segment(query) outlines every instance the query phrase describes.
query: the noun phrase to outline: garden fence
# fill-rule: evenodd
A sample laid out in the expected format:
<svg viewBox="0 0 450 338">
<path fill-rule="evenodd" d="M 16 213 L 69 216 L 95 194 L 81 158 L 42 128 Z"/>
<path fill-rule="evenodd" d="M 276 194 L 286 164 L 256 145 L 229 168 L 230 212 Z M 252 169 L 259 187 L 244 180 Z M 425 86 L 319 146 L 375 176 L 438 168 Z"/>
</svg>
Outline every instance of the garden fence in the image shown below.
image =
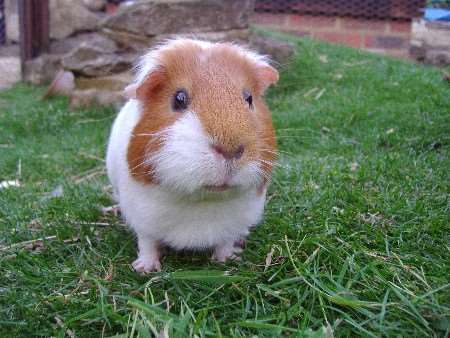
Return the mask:
<svg viewBox="0 0 450 338">
<path fill-rule="evenodd" d="M 405 20 L 409 20 L 415 17 L 421 16 L 421 10 L 426 6 L 426 0 L 256 0 L 255 9 L 257 12 L 280 13 L 292 13 L 312 15 L 335 16 L 346 16 L 370 19 Z"/>
</svg>

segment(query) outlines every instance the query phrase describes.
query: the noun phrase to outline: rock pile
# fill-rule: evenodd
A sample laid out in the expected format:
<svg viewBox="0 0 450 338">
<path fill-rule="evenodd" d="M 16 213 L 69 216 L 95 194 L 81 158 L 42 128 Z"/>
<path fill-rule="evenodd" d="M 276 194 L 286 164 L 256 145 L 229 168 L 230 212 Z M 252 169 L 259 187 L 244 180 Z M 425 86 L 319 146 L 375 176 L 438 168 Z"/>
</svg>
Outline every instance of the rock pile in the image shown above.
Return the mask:
<svg viewBox="0 0 450 338">
<path fill-rule="evenodd" d="M 419 61 L 439 66 L 446 66 L 450 65 L 450 23 L 442 21 L 429 22 L 422 19 L 417 19 L 413 21 L 410 51 L 410 55 Z"/>
<path fill-rule="evenodd" d="M 49 53 L 26 63 L 25 79 L 34 83 L 45 83 L 50 81 L 60 69 L 73 72 L 75 76 L 76 88 L 72 95 L 72 105 L 76 106 L 94 103 L 107 104 L 120 104 L 123 100 L 120 92 L 131 80 L 130 70 L 137 59 L 144 51 L 162 40 L 176 36 L 194 37 L 214 41 L 232 41 L 245 44 L 263 53 L 271 55 L 279 64 L 284 64 L 293 53 L 293 47 L 289 44 L 253 34 L 249 28 L 249 18 L 253 12 L 254 0 L 140 0 L 124 2 L 113 14 L 106 14 L 103 10 L 107 4 L 105 0 L 50 0 L 50 7 L 52 44 Z"/>
</svg>

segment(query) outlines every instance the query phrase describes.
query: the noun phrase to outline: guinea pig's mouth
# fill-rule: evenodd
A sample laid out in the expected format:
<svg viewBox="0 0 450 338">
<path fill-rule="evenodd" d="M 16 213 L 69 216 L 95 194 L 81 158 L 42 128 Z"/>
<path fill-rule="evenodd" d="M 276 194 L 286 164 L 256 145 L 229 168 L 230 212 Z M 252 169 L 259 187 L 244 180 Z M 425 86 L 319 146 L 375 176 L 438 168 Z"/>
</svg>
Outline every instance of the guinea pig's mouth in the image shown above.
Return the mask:
<svg viewBox="0 0 450 338">
<path fill-rule="evenodd" d="M 224 183 L 225 184 L 217 185 L 207 185 L 205 186 L 206 190 L 213 192 L 223 192 L 228 190 L 233 187 L 228 184 Z"/>
</svg>

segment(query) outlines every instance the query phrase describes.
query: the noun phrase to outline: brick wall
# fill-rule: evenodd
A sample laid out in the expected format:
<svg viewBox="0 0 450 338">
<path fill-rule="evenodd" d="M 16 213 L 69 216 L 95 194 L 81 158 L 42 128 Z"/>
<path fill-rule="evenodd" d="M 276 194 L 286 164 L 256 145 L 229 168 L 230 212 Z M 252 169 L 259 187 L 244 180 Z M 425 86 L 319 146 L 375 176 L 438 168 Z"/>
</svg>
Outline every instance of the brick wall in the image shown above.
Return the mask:
<svg viewBox="0 0 450 338">
<path fill-rule="evenodd" d="M 339 44 L 343 44 L 351 47 L 365 49 L 375 52 L 386 54 L 398 57 L 408 57 L 408 52 L 411 34 L 411 21 L 394 21 L 358 19 L 347 17 L 319 16 L 277 13 L 278 14 L 266 13 L 256 13 L 252 20 L 255 25 L 281 30 L 301 36 L 308 36 L 317 39 Z"/>
</svg>

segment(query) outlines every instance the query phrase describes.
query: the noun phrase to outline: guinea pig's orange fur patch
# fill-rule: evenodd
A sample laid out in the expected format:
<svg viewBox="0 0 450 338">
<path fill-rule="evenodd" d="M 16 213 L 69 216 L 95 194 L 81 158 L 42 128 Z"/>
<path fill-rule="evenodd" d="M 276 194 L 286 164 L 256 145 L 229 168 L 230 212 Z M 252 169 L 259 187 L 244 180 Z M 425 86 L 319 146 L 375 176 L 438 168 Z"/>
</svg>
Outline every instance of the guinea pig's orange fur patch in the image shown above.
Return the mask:
<svg viewBox="0 0 450 338">
<path fill-rule="evenodd" d="M 171 104 L 174 93 L 179 89 L 185 89 L 189 97 L 189 111 L 194 111 L 199 118 L 205 131 L 215 143 L 228 151 L 232 151 L 242 145 L 246 148 L 238 164 L 242 165 L 248 162 L 261 160 L 261 166 L 269 177 L 272 167 L 271 163 L 275 160 L 276 142 L 270 113 L 262 98 L 263 91 L 271 84 L 267 82 L 276 82 L 278 75 L 274 69 L 270 78 L 262 76 L 258 64 L 240 53 L 237 47 L 227 44 L 216 44 L 211 48 L 203 49 L 194 42 L 187 41 L 174 47 L 161 50 L 158 59 L 160 63 L 156 69 L 157 75 L 149 74 L 137 91 L 137 96 L 143 106 L 142 117 L 135 127 L 129 144 L 127 157 L 130 173 L 138 180 L 145 183 L 156 183 L 151 166 L 142 162 L 160 148 L 162 140 L 159 135 L 153 135 L 173 124 L 183 113 L 172 111 Z M 252 92 L 254 109 L 250 109 L 243 97 L 243 90 Z M 267 184 L 267 177 L 263 185 Z"/>
</svg>

